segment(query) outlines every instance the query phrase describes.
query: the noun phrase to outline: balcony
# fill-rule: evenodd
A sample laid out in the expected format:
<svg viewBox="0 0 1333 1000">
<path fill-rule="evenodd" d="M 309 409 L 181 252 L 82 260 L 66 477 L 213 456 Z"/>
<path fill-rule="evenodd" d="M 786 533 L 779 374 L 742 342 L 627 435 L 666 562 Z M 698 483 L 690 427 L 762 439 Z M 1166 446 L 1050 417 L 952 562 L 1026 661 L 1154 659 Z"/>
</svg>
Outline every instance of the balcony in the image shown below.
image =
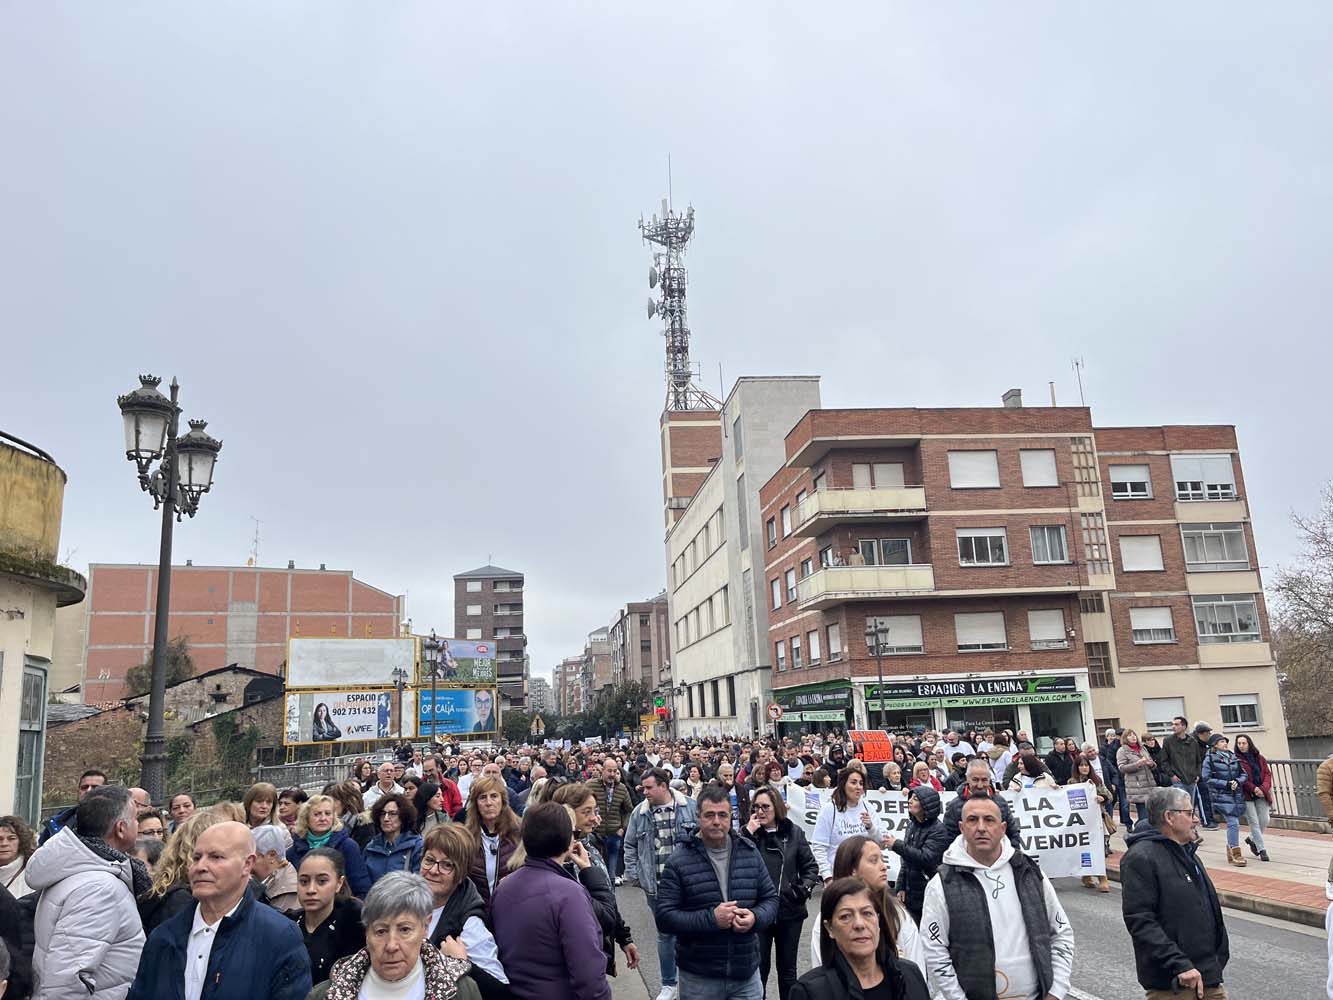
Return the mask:
<svg viewBox="0 0 1333 1000">
<path fill-rule="evenodd" d="M 924 486 L 829 489 L 819 490 L 807 496 L 796 508 L 792 534 L 811 538 L 839 524 L 883 520 L 916 520 L 925 517 L 927 508 Z"/>
<path fill-rule="evenodd" d="M 935 590 L 933 570 L 930 564 L 906 565 L 825 567 L 797 583 L 797 601 L 801 610 L 819 609 L 847 601 L 888 599 L 927 595 Z"/>
</svg>

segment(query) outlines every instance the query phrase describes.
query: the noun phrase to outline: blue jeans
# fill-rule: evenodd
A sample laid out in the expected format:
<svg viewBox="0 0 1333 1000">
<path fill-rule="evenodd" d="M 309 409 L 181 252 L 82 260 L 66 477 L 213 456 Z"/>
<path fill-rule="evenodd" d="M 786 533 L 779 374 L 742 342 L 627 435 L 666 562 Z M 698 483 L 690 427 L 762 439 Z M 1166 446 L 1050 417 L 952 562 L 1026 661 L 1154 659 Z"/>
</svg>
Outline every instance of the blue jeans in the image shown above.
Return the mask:
<svg viewBox="0 0 1333 1000">
<path fill-rule="evenodd" d="M 1240 822 L 1238 816 L 1230 814 L 1224 815 L 1227 832 L 1226 836 L 1228 848 L 1238 848 L 1240 844 L 1240 837 L 1239 828 Z"/>
<path fill-rule="evenodd" d="M 613 880 L 620 872 L 616 869 L 619 863 L 623 840 L 622 836 L 613 834 L 603 835 L 599 838 L 599 848 L 607 867 L 608 873 Z"/>
<path fill-rule="evenodd" d="M 680 997 L 684 1000 L 763 1000 L 763 988 L 757 969 L 747 980 L 734 979 L 702 977 L 680 970 Z"/>
<path fill-rule="evenodd" d="M 674 935 L 661 933 L 659 929 L 657 936 L 657 944 L 662 986 L 677 986 L 676 950 L 676 940 Z M 649 908 L 656 919 L 656 895 L 645 893 Z M 763 999 L 756 994 L 756 1000 Z M 651 858 L 647 863 L 653 863 Z"/>
</svg>

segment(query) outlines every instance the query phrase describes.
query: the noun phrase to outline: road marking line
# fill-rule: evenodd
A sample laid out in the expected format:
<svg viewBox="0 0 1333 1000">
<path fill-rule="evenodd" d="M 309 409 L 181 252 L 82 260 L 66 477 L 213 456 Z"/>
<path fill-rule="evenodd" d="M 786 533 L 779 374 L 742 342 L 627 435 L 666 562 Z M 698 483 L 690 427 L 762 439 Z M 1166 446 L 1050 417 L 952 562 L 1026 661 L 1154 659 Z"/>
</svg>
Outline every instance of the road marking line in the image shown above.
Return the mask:
<svg viewBox="0 0 1333 1000">
<path fill-rule="evenodd" d="M 1072 986 L 1067 995 L 1067 1000 L 1103 1000 L 1099 997 Z"/>
</svg>

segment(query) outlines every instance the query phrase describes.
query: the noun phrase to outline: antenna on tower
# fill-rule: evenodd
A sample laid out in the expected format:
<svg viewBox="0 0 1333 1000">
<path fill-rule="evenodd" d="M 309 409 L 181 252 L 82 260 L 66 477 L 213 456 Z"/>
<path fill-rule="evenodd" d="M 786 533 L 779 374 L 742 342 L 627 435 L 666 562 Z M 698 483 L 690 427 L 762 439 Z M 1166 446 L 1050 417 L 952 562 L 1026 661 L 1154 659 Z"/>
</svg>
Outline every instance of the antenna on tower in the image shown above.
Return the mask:
<svg viewBox="0 0 1333 1000">
<path fill-rule="evenodd" d="M 254 530 L 248 566 L 256 566 L 259 564 L 260 520 L 251 514 L 250 518 L 254 523 Z"/>
<path fill-rule="evenodd" d="M 689 357 L 689 331 L 686 309 L 687 272 L 682 258 L 694 231 L 694 211 L 691 205 L 684 213 L 676 213 L 672 205 L 672 187 L 670 157 L 668 157 L 668 197 L 661 201 L 662 218 L 653 215 L 651 222 L 639 221 L 641 238 L 662 248 L 654 252 L 648 276 L 649 288 L 657 290 L 657 297 L 648 299 L 647 317 L 661 316 L 666 344 L 665 374 L 667 382 L 666 410 L 718 410 L 722 403 L 700 386 L 700 377 Z"/>
<path fill-rule="evenodd" d="M 1071 365 L 1076 375 L 1079 391 L 1080 405 L 1086 407 L 1083 382 L 1081 373 L 1085 365 L 1083 358 L 1079 357 L 1072 359 Z"/>
</svg>

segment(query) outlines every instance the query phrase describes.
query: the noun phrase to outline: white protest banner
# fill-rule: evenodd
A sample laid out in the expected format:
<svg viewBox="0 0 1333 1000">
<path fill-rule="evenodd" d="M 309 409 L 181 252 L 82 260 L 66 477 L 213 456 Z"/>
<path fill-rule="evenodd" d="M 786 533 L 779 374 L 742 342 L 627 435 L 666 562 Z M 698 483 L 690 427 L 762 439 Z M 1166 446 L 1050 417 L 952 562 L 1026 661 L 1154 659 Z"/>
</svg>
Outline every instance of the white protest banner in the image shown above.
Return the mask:
<svg viewBox="0 0 1333 1000">
<path fill-rule="evenodd" d="M 1082 784 L 1049 789 L 1033 788 L 1017 793 L 1003 793 L 1021 830 L 1020 839 L 1025 853 L 1039 860 L 1044 873 L 1051 877 L 1075 877 L 1106 874 L 1101 813 L 1092 785 Z M 883 831 L 902 838 L 911 822 L 906 792 L 873 791 L 866 794 L 864 800 Z M 789 784 L 786 788 L 790 819 L 803 830 L 808 840 L 812 840 L 819 811 L 831 800 L 832 790 L 810 788 Z M 900 858 L 895 852 L 886 852 L 891 880 L 898 877 Z M 957 796 L 955 792 L 942 792 L 942 810 Z"/>
</svg>

